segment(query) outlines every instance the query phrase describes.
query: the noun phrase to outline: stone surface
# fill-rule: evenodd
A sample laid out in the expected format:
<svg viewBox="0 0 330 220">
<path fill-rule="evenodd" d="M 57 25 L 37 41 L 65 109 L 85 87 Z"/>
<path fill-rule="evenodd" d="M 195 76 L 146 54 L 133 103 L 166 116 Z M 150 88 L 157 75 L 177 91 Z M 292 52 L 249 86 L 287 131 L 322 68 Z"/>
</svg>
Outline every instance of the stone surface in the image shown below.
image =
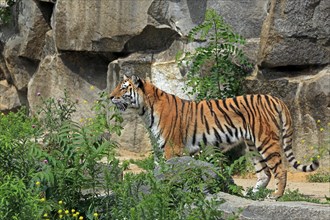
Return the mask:
<svg viewBox="0 0 330 220">
<path fill-rule="evenodd" d="M 261 34 L 261 39 L 259 54 L 259 66 L 269 68 L 285 66 L 294 66 L 315 65 L 326 64 L 330 63 L 330 52 L 329 47 L 330 33 L 329 14 L 330 2 L 326 0 L 307 1 L 303 0 L 291 1 L 281 1 L 271 0 L 270 10 L 268 15 L 264 22 Z"/>
<path fill-rule="evenodd" d="M 53 26 L 58 49 L 61 50 L 117 52 L 125 51 L 132 52 L 143 50 L 160 50 L 168 45 L 181 34 L 185 36 L 194 25 L 201 23 L 205 12 L 206 6 L 205 2 L 201 1 L 186 1 L 140 0 L 139 1 L 117 0 L 110 1 L 106 0 L 94 1 L 87 1 L 77 0 L 69 1 L 59 0 L 56 5 L 52 27 Z M 89 8 L 89 10 L 84 9 Z"/>
<path fill-rule="evenodd" d="M 20 56 L 21 50 L 21 43 L 24 42 L 24 37 L 18 36 L 19 35 L 12 37 L 5 45 L 3 54 L 5 62 L 5 67 L 8 71 L 9 77 L 6 77 L 11 79 L 13 84 L 17 87 L 18 90 L 25 90 L 27 89 L 27 85 L 31 77 L 35 71 L 37 67 L 37 64 L 33 61 Z"/>
<path fill-rule="evenodd" d="M 11 85 L 10 86 L 6 80 L 0 80 L 0 111 L 8 111 L 13 110 L 21 106 L 21 102 L 19 96 L 19 95 L 15 87 Z"/>
<path fill-rule="evenodd" d="M 222 1 L 216 0 L 207 0 L 207 7 L 210 8 L 215 9 L 224 19 L 232 27 L 235 32 L 240 34 L 246 38 L 258 38 L 260 35 L 262 24 L 267 14 L 267 10 L 268 0 L 264 1 L 256 0 L 243 1 L 231 0 Z"/>
<path fill-rule="evenodd" d="M 296 202 L 298 201 L 290 202 L 266 201 L 256 201 L 248 200 L 243 198 L 220 192 L 216 195 L 208 196 L 208 199 L 223 199 L 226 201 L 220 205 L 219 210 L 224 211 L 224 218 L 231 216 L 236 213 L 238 215 L 238 219 L 243 220 L 261 220 L 268 219 L 285 220 L 289 219 L 310 220 L 328 220 L 330 217 L 330 209 L 329 205 L 324 205 L 305 202 Z"/>
<path fill-rule="evenodd" d="M 77 114 L 74 115 L 73 119 L 77 121 L 83 122 L 94 114 L 90 109 L 98 98 L 98 92 L 106 87 L 106 67 L 107 61 L 103 61 L 96 57 L 85 55 L 85 56 L 73 54 L 61 54 L 63 55 L 46 56 L 40 64 L 37 72 L 33 76 L 28 87 L 28 99 L 30 106 L 31 112 L 35 113 L 42 102 L 42 98 L 45 99 L 52 97 L 56 99 L 64 97 L 64 91 L 67 90 L 70 98 L 78 101 L 77 108 Z M 40 97 L 36 95 L 40 92 Z"/>
</svg>

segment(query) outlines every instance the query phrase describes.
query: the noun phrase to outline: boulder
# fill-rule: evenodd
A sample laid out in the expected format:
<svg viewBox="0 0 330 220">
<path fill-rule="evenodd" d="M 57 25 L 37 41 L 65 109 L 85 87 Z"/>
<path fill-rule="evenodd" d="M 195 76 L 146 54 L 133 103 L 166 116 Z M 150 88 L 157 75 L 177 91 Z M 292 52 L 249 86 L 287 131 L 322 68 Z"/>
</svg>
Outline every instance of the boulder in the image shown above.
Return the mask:
<svg viewBox="0 0 330 220">
<path fill-rule="evenodd" d="M 259 38 L 263 22 L 267 15 L 267 9 L 268 1 L 251 0 L 247 1 L 228 0 L 224 1 L 214 0 L 207 0 L 207 8 L 211 8 L 216 10 L 224 19 L 224 21 L 230 25 L 233 28 L 234 32 L 239 34 L 247 38 Z"/>
<path fill-rule="evenodd" d="M 330 212 L 329 205 L 316 204 L 312 203 L 295 201 L 289 202 L 267 201 L 255 201 L 231 195 L 226 193 L 221 192 L 214 195 L 209 195 L 206 199 L 220 200 L 224 200 L 225 202 L 219 206 L 218 210 L 223 211 L 225 219 L 237 215 L 237 219 L 244 220 L 261 220 L 268 219 L 285 220 L 289 219 L 310 220 L 328 220 L 330 216 Z"/>
<path fill-rule="evenodd" d="M 37 63 L 33 61 L 20 56 L 22 42 L 24 42 L 24 37 L 22 37 L 17 35 L 13 37 L 8 41 L 6 43 L 3 54 L 5 62 L 5 67 L 8 71 L 8 75 L 10 75 L 6 78 L 10 78 L 17 89 L 21 91 L 25 91 L 27 89 L 27 85 L 31 77 L 36 70 L 37 68 Z"/>
<path fill-rule="evenodd" d="M 330 39 L 330 25 L 328 21 L 330 3 L 328 0 L 308 1 L 303 0 L 291 1 L 281 1 L 271 0 L 271 3 L 269 13 L 265 20 L 262 28 L 260 48 L 258 58 L 258 64 L 263 68 L 270 68 L 288 66 L 322 65 L 330 63 L 330 51 L 328 47 L 328 43 Z"/>
<path fill-rule="evenodd" d="M 0 112 L 4 111 L 8 111 L 13 110 L 19 107 L 20 107 L 21 103 L 18 92 L 14 86 L 9 84 L 8 83 L 6 80 L 0 80 Z"/>
<path fill-rule="evenodd" d="M 42 8 L 38 2 L 31 0 L 27 0 L 25 1 L 19 1 L 17 6 L 18 16 L 17 20 L 18 28 L 18 33 L 14 35 L 5 42 L 3 52 L 6 68 L 8 71 L 6 79 L 10 78 L 19 91 L 26 90 L 27 85 L 30 78 L 37 69 L 38 62 L 41 58 L 42 50 L 44 46 L 44 40 L 46 32 L 50 29 L 45 10 L 47 9 Z M 50 18 L 50 12 L 48 17 Z"/>
<path fill-rule="evenodd" d="M 186 35 L 191 28 L 202 21 L 206 7 L 206 4 L 202 1 L 174 1 L 148 0 L 130 1 L 129 4 L 121 0 L 116 0 L 110 1 L 106 0 L 94 1 L 84 1 L 80 0 L 64 1 L 60 0 L 56 3 L 52 26 L 55 32 L 56 45 L 59 50 L 82 51 L 109 52 L 134 52 L 144 50 L 161 50 L 171 43 L 179 34 Z"/>
<path fill-rule="evenodd" d="M 101 57 L 84 54 L 67 53 L 69 54 L 55 55 L 50 55 L 45 57 L 40 64 L 38 70 L 31 79 L 28 86 L 28 99 L 31 111 L 32 113 L 36 113 L 43 100 L 52 97 L 56 99 L 63 98 L 65 89 L 72 101 L 77 100 L 77 114 L 72 118 L 76 121 L 84 122 L 93 115 L 91 108 L 99 97 L 97 93 L 106 88 L 106 69 L 108 61 L 101 59 Z"/>
</svg>

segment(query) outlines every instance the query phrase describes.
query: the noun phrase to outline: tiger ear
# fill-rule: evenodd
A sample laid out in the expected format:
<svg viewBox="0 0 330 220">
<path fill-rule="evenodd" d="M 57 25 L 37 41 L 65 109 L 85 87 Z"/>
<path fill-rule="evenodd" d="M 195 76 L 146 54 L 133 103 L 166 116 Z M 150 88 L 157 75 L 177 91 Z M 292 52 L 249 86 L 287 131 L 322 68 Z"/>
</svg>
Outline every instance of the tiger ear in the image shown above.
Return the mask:
<svg viewBox="0 0 330 220">
<path fill-rule="evenodd" d="M 123 79 L 126 80 L 130 78 L 125 74 L 123 74 Z"/>
<path fill-rule="evenodd" d="M 140 87 L 142 83 L 140 78 L 138 76 L 132 75 L 131 79 L 134 84 L 136 87 Z"/>
</svg>

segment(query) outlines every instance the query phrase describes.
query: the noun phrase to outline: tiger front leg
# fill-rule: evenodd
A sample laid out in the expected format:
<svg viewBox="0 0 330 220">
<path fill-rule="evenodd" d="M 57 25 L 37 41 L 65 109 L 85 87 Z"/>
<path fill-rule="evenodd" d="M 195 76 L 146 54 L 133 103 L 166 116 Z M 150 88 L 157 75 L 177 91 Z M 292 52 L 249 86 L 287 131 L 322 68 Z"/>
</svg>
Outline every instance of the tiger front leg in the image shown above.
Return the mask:
<svg viewBox="0 0 330 220">
<path fill-rule="evenodd" d="M 166 144 L 164 148 L 164 156 L 166 160 L 170 159 L 170 158 L 178 156 L 182 156 L 182 152 L 183 148 L 178 145 L 170 144 Z"/>
</svg>

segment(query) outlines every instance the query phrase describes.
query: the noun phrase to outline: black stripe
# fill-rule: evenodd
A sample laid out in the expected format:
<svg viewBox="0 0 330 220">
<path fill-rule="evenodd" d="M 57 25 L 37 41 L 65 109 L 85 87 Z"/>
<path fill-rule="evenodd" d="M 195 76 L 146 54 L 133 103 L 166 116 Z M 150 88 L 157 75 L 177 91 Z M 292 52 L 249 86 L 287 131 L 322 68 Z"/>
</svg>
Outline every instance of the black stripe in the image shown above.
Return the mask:
<svg viewBox="0 0 330 220">
<path fill-rule="evenodd" d="M 208 141 L 207 143 L 207 139 L 205 133 L 203 133 L 203 139 L 204 145 L 207 145 Z"/>
<path fill-rule="evenodd" d="M 151 107 L 150 118 L 151 116 L 149 128 L 151 128 L 153 126 L 154 120 L 154 110 L 152 105 Z"/>
<path fill-rule="evenodd" d="M 284 149 L 284 152 L 286 152 L 292 149 L 292 144 L 289 144 L 291 145 L 287 145 Z"/>
<path fill-rule="evenodd" d="M 268 167 L 266 166 L 263 167 L 259 170 L 256 171 L 256 173 L 259 173 Z"/>
<path fill-rule="evenodd" d="M 195 120 L 194 129 L 192 143 L 194 146 L 196 143 L 196 138 L 197 124 L 197 117 L 198 103 L 194 103 L 196 104 L 195 113 L 195 118 L 194 122 Z"/>
<path fill-rule="evenodd" d="M 200 118 L 203 125 L 204 123 L 204 112 L 203 103 L 201 106 L 200 113 Z"/>
<path fill-rule="evenodd" d="M 222 141 L 221 137 L 218 132 L 217 129 L 213 128 L 214 133 L 216 138 L 218 142 L 222 143 Z"/>
<path fill-rule="evenodd" d="M 268 150 L 274 146 L 274 143 L 271 144 L 260 152 L 260 154 L 265 154 L 263 153 L 267 152 L 267 150 Z"/>
<path fill-rule="evenodd" d="M 205 115 L 204 114 L 205 125 L 207 133 L 210 134 L 210 131 L 208 122 Z"/>
<path fill-rule="evenodd" d="M 292 154 L 292 157 L 288 159 L 288 162 L 292 162 L 295 158 Z"/>
<path fill-rule="evenodd" d="M 266 157 L 266 158 L 260 161 L 260 163 L 269 161 L 271 159 L 276 156 L 278 157 L 282 157 L 281 156 L 278 152 L 274 152 L 270 154 Z"/>
<path fill-rule="evenodd" d="M 307 166 L 303 166 L 302 170 L 303 172 L 307 172 Z"/>
</svg>

